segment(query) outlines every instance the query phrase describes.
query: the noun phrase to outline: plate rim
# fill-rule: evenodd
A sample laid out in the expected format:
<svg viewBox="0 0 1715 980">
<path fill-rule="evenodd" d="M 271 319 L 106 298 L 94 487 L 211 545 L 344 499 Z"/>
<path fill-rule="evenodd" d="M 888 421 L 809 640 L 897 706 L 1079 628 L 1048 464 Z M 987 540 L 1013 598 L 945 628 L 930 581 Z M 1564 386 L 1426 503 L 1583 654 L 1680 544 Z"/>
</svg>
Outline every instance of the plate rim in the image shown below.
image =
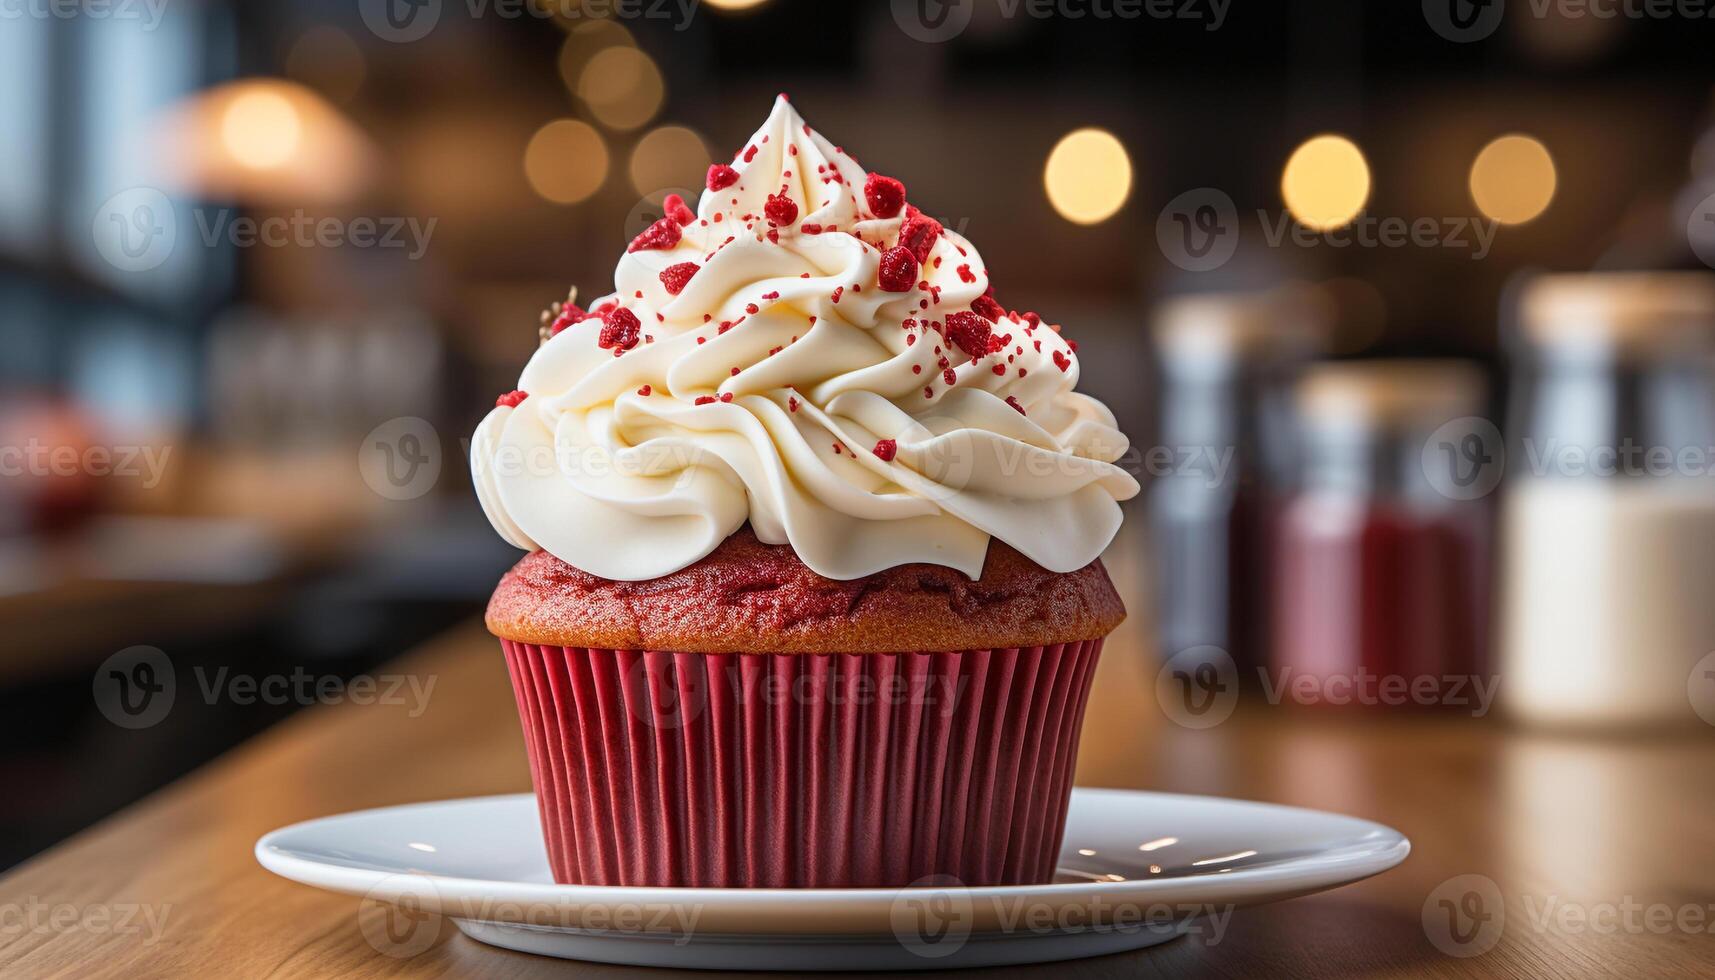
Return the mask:
<svg viewBox="0 0 1715 980">
<path fill-rule="evenodd" d="M 280 840 L 320 824 L 423 807 L 494 804 L 535 799 L 533 792 L 450 798 L 361 809 L 299 821 L 264 834 L 253 847 L 260 866 L 290 881 L 383 902 L 422 893 L 403 886 L 407 882 L 427 882 L 430 902 L 424 907 L 449 917 L 506 923 L 508 919 L 471 916 L 468 902 L 493 902 L 492 893 L 504 892 L 509 903 L 583 909 L 623 906 L 719 906 L 736 920 L 767 910 L 770 921 L 759 929 L 697 930 L 698 935 L 754 935 L 760 932 L 871 935 L 883 932 L 896 902 L 908 888 L 717 888 L 565 884 L 451 876 L 432 872 L 349 867 L 300 856 L 281 847 Z M 1337 849 L 1265 865 L 1207 874 L 1111 881 L 1078 881 L 1028 885 L 946 886 L 945 891 L 966 895 L 972 902 L 1038 901 L 1069 906 L 1084 902 L 1170 902 L 1174 893 L 1192 890 L 1200 903 L 1237 908 L 1288 899 L 1360 881 L 1398 866 L 1410 854 L 1411 842 L 1402 832 L 1372 820 L 1314 808 L 1195 794 L 1082 786 L 1073 789 L 1073 798 L 1124 797 L 1143 805 L 1155 797 L 1232 808 L 1284 811 L 1347 822 L 1363 832 L 1361 841 Z"/>
</svg>

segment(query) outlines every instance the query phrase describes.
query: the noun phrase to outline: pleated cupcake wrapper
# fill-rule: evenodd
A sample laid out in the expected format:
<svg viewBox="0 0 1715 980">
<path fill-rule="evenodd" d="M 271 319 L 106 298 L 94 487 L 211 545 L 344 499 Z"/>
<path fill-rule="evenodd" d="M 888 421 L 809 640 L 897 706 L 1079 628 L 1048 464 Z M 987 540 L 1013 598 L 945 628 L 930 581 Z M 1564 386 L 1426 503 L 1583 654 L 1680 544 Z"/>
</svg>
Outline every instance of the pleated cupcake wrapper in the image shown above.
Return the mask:
<svg viewBox="0 0 1715 980">
<path fill-rule="evenodd" d="M 1042 883 L 1052 878 L 1063 830 L 1083 712 L 1101 640 L 1032 648 L 887 654 L 697 654 L 540 646 L 502 640 L 521 716 L 552 871 L 558 883 L 714 887 L 897 887 L 944 875 L 972 885 Z"/>
</svg>

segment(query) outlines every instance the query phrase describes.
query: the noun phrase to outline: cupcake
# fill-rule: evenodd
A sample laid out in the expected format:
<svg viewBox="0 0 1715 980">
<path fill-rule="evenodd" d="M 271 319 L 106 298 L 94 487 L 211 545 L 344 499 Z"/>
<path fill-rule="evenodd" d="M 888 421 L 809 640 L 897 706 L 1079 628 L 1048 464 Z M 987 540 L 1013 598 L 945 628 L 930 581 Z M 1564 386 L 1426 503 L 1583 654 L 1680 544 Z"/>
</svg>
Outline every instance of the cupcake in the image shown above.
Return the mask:
<svg viewBox="0 0 1715 980">
<path fill-rule="evenodd" d="M 619 260 L 615 292 L 583 309 L 571 297 L 545 314 L 542 346 L 472 437 L 473 479 L 485 512 L 502 538 L 530 553 L 501 580 L 487 611 L 512 675 L 553 875 L 562 883 L 665 886 L 892 887 L 939 875 L 975 885 L 1047 882 L 1058 853 L 1085 698 L 1103 639 L 1125 614 L 1099 559 L 1138 484 L 1115 463 L 1127 446 L 1105 406 L 1077 391 L 1077 347 L 1040 316 L 1005 309 L 971 243 L 909 203 L 901 181 L 871 172 L 813 131 L 783 97 L 731 164 L 711 167 L 696 211 L 675 194 Z"/>
</svg>

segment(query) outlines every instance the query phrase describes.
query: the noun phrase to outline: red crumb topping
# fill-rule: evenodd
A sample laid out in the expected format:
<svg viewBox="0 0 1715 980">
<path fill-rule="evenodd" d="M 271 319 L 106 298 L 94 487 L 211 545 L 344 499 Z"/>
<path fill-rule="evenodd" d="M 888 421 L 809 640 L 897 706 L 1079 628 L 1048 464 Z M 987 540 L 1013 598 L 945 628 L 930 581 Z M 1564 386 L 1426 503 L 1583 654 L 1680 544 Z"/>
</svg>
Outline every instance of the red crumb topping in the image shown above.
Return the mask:
<svg viewBox="0 0 1715 980">
<path fill-rule="evenodd" d="M 635 238 L 627 249 L 628 253 L 634 253 L 643 250 L 664 250 L 674 248 L 682 238 L 681 226 L 671 218 L 662 218 L 651 225 Z"/>
<path fill-rule="evenodd" d="M 1004 308 L 994 299 L 986 295 L 977 297 L 971 304 L 972 310 L 991 322 L 997 322 L 1006 315 Z"/>
<path fill-rule="evenodd" d="M 897 450 L 897 444 L 895 439 L 882 439 L 877 442 L 873 451 L 876 456 L 884 461 L 892 461 L 895 457 Z"/>
<path fill-rule="evenodd" d="M 636 315 L 629 310 L 619 308 L 611 311 L 604 317 L 604 325 L 598 337 L 598 346 L 604 349 L 613 349 L 616 354 L 635 347 L 641 336 L 641 325 Z"/>
<path fill-rule="evenodd" d="M 899 180 L 876 173 L 870 173 L 866 179 L 864 190 L 865 198 L 872 214 L 879 218 L 891 218 L 898 215 L 905 204 L 906 192 L 905 186 Z"/>
<path fill-rule="evenodd" d="M 899 293 L 908 292 L 912 289 L 917 277 L 919 266 L 918 260 L 907 247 L 897 246 L 884 251 L 879 266 L 879 285 L 883 291 Z"/>
<path fill-rule="evenodd" d="M 1053 362 L 1057 368 L 1063 372 L 1068 370 L 1071 362 L 1068 356 L 1060 351 L 1056 350 L 1052 352 Z"/>
<path fill-rule="evenodd" d="M 700 406 L 714 403 L 718 400 L 712 396 L 698 396 L 694 401 L 695 405 Z"/>
<path fill-rule="evenodd" d="M 1006 397 L 1005 402 L 1020 414 L 1027 416 L 1027 413 L 1025 409 L 1015 396 L 1010 395 Z"/>
<path fill-rule="evenodd" d="M 648 397 L 652 395 L 652 386 L 648 384 L 644 384 L 637 390 L 637 394 L 644 397 Z"/>
<path fill-rule="evenodd" d="M 563 306 L 561 311 L 552 323 L 549 329 L 549 335 L 554 336 L 573 324 L 587 318 L 589 314 L 575 304 L 568 303 Z"/>
<path fill-rule="evenodd" d="M 733 185 L 739 180 L 739 174 L 734 168 L 725 164 L 712 164 L 707 171 L 706 185 L 709 190 L 717 192 Z"/>
<path fill-rule="evenodd" d="M 504 407 L 515 408 L 528 397 L 527 393 L 521 390 L 514 390 L 498 397 L 496 401 L 496 407 Z"/>
<path fill-rule="evenodd" d="M 988 354 L 991 335 L 991 325 L 986 319 L 968 311 L 958 311 L 949 315 L 947 321 L 947 336 L 957 347 L 974 359 Z"/>
<path fill-rule="evenodd" d="M 695 263 L 685 262 L 670 266 L 659 274 L 659 278 L 669 295 L 678 295 L 700 269 Z"/>
<path fill-rule="evenodd" d="M 943 371 L 942 377 L 945 384 L 952 387 L 956 382 L 956 373 L 950 368 Z"/>
<path fill-rule="evenodd" d="M 694 212 L 689 208 L 681 195 L 675 194 L 668 194 L 663 203 L 665 216 L 672 219 L 682 226 L 687 226 L 697 220 Z"/>
<path fill-rule="evenodd" d="M 934 245 L 944 230 L 939 222 L 913 209 L 908 209 L 909 216 L 902 226 L 898 244 L 910 250 L 920 264 L 926 261 Z"/>
<path fill-rule="evenodd" d="M 968 283 L 972 283 L 976 282 L 976 277 L 972 271 L 969 264 L 965 263 L 958 266 L 956 271 L 961 281 Z"/>
<path fill-rule="evenodd" d="M 779 226 L 790 226 L 797 219 L 799 211 L 798 204 L 783 193 L 768 195 L 764 209 L 764 213 L 769 220 Z"/>
</svg>

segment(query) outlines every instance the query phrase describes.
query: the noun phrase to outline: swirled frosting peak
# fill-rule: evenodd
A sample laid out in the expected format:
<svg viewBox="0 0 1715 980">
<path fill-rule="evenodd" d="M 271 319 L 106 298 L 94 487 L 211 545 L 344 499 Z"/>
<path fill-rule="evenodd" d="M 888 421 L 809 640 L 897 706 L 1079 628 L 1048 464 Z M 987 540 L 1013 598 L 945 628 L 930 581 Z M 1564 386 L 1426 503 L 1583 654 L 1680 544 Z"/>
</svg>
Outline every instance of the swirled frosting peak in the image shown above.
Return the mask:
<svg viewBox="0 0 1715 980">
<path fill-rule="evenodd" d="M 472 476 L 485 512 L 501 536 L 524 550 L 544 549 L 583 571 L 618 581 L 656 578 L 697 562 L 748 521 L 762 542 L 790 545 L 805 564 L 824 577 L 847 580 L 913 561 L 935 563 L 979 577 L 990 537 L 998 537 L 1050 571 L 1073 571 L 1095 560 L 1112 538 L 1137 481 L 1114 464 L 1128 445 L 1105 406 L 1073 390 L 1079 374 L 1076 346 L 1034 313 L 1009 312 L 995 299 L 982 258 L 967 240 L 909 204 L 900 181 L 874 174 L 809 128 L 784 96 L 730 165 L 713 165 L 695 212 L 675 196 L 665 202 L 666 215 L 631 241 L 615 272 L 616 291 L 584 311 L 569 301 L 551 312 L 545 342 L 473 436 Z"/>
</svg>

